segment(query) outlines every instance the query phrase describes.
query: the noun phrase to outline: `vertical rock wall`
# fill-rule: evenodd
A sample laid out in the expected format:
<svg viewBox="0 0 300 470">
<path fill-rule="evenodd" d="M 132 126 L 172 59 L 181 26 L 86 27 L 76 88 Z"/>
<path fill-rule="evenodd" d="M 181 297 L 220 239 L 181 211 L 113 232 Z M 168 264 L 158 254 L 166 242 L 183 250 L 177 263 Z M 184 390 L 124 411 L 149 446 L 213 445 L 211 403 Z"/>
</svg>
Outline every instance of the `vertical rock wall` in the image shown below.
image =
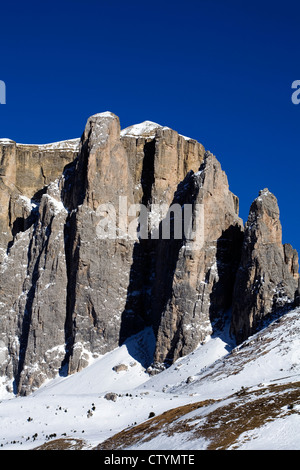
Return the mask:
<svg viewBox="0 0 300 470">
<path fill-rule="evenodd" d="M 88 120 L 81 139 L 40 146 L 18 144 L 7 139 L 0 139 L 0 374 L 12 390 L 24 395 L 39 387 L 47 379 L 62 374 L 73 373 L 88 365 L 91 357 L 106 353 L 146 326 L 151 326 L 156 336 L 155 365 L 161 367 L 192 351 L 213 332 L 215 321 L 220 327 L 226 311 L 232 308 L 232 333 L 240 341 L 253 332 L 260 320 L 276 310 L 286 308 L 299 301 L 298 256 L 290 245 L 282 245 L 278 206 L 275 197 L 266 190 L 262 191 L 251 207 L 245 230 L 238 214 L 238 199 L 229 189 L 227 177 L 215 156 L 205 150 L 201 144 L 170 129 L 148 121 L 120 131 L 119 119 L 111 112 L 92 115 Z"/>
<path fill-rule="evenodd" d="M 293 305 L 299 277 L 298 253 L 289 245 L 282 245 L 282 230 L 279 215 L 279 210 L 276 198 L 268 189 L 263 189 L 251 206 L 248 219 L 246 224 L 240 264 L 235 283 L 232 313 L 232 332 L 240 343 L 254 332 L 257 325 L 261 320 L 272 313 L 279 312 Z"/>
</svg>

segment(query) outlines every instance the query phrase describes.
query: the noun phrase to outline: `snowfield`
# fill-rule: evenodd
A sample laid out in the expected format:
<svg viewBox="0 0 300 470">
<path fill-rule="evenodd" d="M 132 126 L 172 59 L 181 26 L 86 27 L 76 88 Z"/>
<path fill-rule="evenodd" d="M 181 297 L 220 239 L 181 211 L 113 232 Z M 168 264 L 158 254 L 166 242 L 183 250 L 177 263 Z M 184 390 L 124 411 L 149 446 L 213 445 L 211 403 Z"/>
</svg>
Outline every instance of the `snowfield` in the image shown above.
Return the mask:
<svg viewBox="0 0 300 470">
<path fill-rule="evenodd" d="M 92 360 L 89 366 L 75 375 L 57 378 L 46 383 L 37 391 L 26 397 L 17 397 L 5 391 L 5 385 L 0 385 L 0 449 L 32 449 L 36 448 L 61 449 L 145 449 L 166 450 L 243 449 L 251 450 L 270 449 L 300 450 L 300 307 L 274 321 L 236 348 L 228 333 L 228 326 L 220 333 L 213 336 L 189 355 L 176 361 L 171 367 L 156 375 L 149 375 L 145 368 L 150 364 L 154 349 L 154 337 L 151 329 L 147 329 L 127 341 L 124 345 L 97 359 Z"/>
</svg>

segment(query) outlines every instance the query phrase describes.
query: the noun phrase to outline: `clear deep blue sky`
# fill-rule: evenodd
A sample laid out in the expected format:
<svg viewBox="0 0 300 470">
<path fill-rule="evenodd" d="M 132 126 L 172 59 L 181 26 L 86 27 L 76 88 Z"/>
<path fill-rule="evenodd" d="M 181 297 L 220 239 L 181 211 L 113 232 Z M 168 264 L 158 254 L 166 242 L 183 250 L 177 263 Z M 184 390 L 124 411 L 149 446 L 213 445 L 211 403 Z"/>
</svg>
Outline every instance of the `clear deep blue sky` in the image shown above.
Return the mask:
<svg viewBox="0 0 300 470">
<path fill-rule="evenodd" d="M 45 143 L 81 136 L 87 119 L 92 114 L 109 110 L 120 116 L 121 128 L 146 120 L 151 120 L 170 127 L 185 135 L 195 138 L 216 155 L 228 176 L 230 188 L 240 199 L 240 215 L 245 221 L 251 203 L 261 189 L 268 187 L 278 199 L 283 227 L 283 242 L 290 242 L 300 253 L 299 209 L 300 104 L 296 106 L 291 102 L 292 82 L 300 78 L 300 3 L 288 0 L 279 2 L 263 1 L 218 0 L 152 1 L 53 0 L 49 1 L 2 2 L 0 10 L 0 79 L 6 82 L 7 105 L 0 105 L 0 137 L 7 137 L 22 143 Z"/>
</svg>

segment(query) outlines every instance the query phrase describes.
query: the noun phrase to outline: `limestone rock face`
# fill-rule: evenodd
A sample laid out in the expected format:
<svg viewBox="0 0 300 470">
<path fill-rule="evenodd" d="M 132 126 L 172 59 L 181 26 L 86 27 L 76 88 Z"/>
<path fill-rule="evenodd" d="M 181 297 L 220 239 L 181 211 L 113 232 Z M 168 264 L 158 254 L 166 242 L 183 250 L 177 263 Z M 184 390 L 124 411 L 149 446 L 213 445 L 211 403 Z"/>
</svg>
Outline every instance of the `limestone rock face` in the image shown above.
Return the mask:
<svg viewBox="0 0 300 470">
<path fill-rule="evenodd" d="M 126 305 L 123 313 L 120 334 L 121 342 L 136 331 L 136 325 L 142 323 L 147 326 L 153 326 L 156 333 L 159 324 L 163 303 L 169 294 L 169 274 L 172 270 L 178 254 L 178 240 L 172 240 L 172 235 L 162 240 L 161 227 L 162 222 L 165 218 L 172 203 L 178 202 L 180 206 L 189 199 L 192 203 L 193 194 L 189 194 L 188 188 L 192 189 L 191 173 L 197 172 L 204 158 L 205 148 L 195 140 L 184 137 L 168 127 L 164 127 L 152 122 L 147 122 L 122 130 L 121 137 L 123 144 L 128 153 L 131 172 L 134 176 L 134 202 L 146 208 L 148 213 L 148 222 L 141 228 L 142 236 L 135 242 L 132 255 Z M 159 295 L 163 290 L 163 297 Z"/>
<path fill-rule="evenodd" d="M 122 316 L 125 306 L 134 243 L 119 227 L 112 235 L 100 236 L 99 225 L 101 218 L 101 208 L 115 210 L 117 223 L 119 219 L 119 197 L 125 198 L 125 207 L 133 202 L 133 183 L 129 169 L 128 156 L 120 140 L 120 128 L 119 119 L 111 113 L 103 113 L 89 118 L 82 138 L 78 159 L 67 182 L 70 214 L 65 228 L 68 279 L 68 299 L 66 325 L 67 343 L 67 353 L 70 373 L 76 372 L 88 364 L 89 354 L 102 354 L 118 346 Z"/>
<path fill-rule="evenodd" d="M 135 202 L 147 205 L 152 204 L 159 204 L 163 203 L 168 206 L 171 204 L 179 183 L 183 181 L 189 171 L 197 172 L 204 157 L 205 149 L 201 144 L 194 140 L 183 136 L 171 129 L 149 121 L 145 121 L 147 122 L 132 126 L 121 131 L 121 139 L 129 157 L 129 167 L 133 178 L 134 188 Z"/>
<path fill-rule="evenodd" d="M 238 214 L 239 200 L 229 189 L 227 177 L 217 159 L 199 143 L 167 127 L 148 121 L 120 130 L 119 118 L 109 111 L 90 116 L 80 139 L 44 145 L 17 144 L 9 139 L 0 139 L 0 376 L 10 390 L 22 395 L 29 394 L 49 378 L 76 372 L 88 365 L 91 358 L 110 351 L 144 328 L 151 327 L 156 338 L 156 346 L 151 371 L 159 371 L 179 357 L 189 353 L 213 332 L 216 324 L 220 327 L 232 306 L 232 331 L 240 340 L 249 335 L 261 317 L 276 309 L 299 302 L 298 255 L 290 245 L 282 245 L 278 206 L 275 197 L 265 189 L 252 205 L 245 231 Z"/>
<path fill-rule="evenodd" d="M 151 207 L 163 203 L 166 207 L 171 203 L 178 185 L 184 177 L 188 168 L 198 169 L 203 158 L 204 148 L 194 140 L 191 144 L 176 132 L 153 123 L 145 123 L 120 131 L 119 119 L 111 113 L 102 113 L 89 118 L 82 138 L 78 160 L 70 178 L 71 184 L 66 198 L 71 198 L 70 210 L 77 206 L 76 212 L 70 214 L 67 230 L 68 236 L 68 311 L 67 315 L 68 341 L 67 345 L 69 372 L 75 372 L 87 365 L 88 353 L 102 354 L 114 348 L 144 327 L 153 324 L 153 315 L 151 302 L 154 270 L 158 240 L 151 240 L 151 231 L 146 227 L 144 239 L 129 235 L 122 214 L 127 213 L 131 206 L 141 204 L 148 209 L 150 215 L 156 215 L 155 210 L 151 212 Z M 107 204 L 116 208 L 117 230 L 113 237 L 99 238 L 100 208 Z"/>
<path fill-rule="evenodd" d="M 236 277 L 234 292 L 232 316 L 232 330 L 238 341 L 242 341 L 252 334 L 259 321 L 266 316 L 288 306 L 293 305 L 298 284 L 298 254 L 290 245 L 282 245 L 282 230 L 279 215 L 279 210 L 276 198 L 268 189 L 263 189 L 251 206 L 248 219 L 245 228 L 245 233 L 240 265 Z"/>
<path fill-rule="evenodd" d="M 176 199 L 180 204 L 193 203 L 192 223 L 195 227 L 194 236 L 181 240 L 163 240 L 159 247 L 158 251 L 154 292 L 155 304 L 153 309 L 156 313 L 157 341 L 155 361 L 159 363 L 172 362 L 181 356 L 191 352 L 212 333 L 214 321 L 230 307 L 235 274 L 239 261 L 243 227 L 242 221 L 238 216 L 238 200 L 229 190 L 227 178 L 215 156 L 207 152 L 198 172 L 190 175 L 181 192 L 178 192 Z"/>
<path fill-rule="evenodd" d="M 27 394 L 42 384 L 46 378 L 56 377 L 65 354 L 64 346 L 65 342 L 64 328 L 66 305 L 66 292 L 67 280 L 64 250 L 64 242 L 63 229 L 67 214 L 60 200 L 57 199 L 57 191 L 52 192 L 55 185 L 51 185 L 46 194 L 43 195 L 38 209 L 37 222 L 27 230 L 16 235 L 14 243 L 2 264 L 0 274 L 0 284 L 1 298 L 0 313 L 1 317 L 0 328 L 0 337 L 3 359 L 1 366 L 1 373 L 5 372 L 6 377 L 13 380 L 13 386 L 16 393 Z"/>
<path fill-rule="evenodd" d="M 25 394 L 40 386 L 46 378 L 57 376 L 65 353 L 65 333 L 64 329 L 66 306 L 66 287 L 67 283 L 64 242 L 64 229 L 67 213 L 61 201 L 60 192 L 61 177 L 64 167 L 77 157 L 79 140 L 69 141 L 46 145 L 22 145 L 6 139 L 0 141 L 1 168 L 0 187 L 0 289 L 1 293 L 0 314 L 0 342 L 1 356 L 0 373 L 10 381 L 10 386 L 16 393 Z"/>
<path fill-rule="evenodd" d="M 41 194 L 50 183 L 61 177 L 64 167 L 75 159 L 78 153 L 79 139 L 75 139 L 51 144 L 39 145 L 30 145 L 20 144 L 8 139 L 0 139 L 0 252 L 0 262 L 2 256 L 5 252 L 8 244 L 13 240 L 13 236 L 19 231 L 24 230 L 32 220 L 26 218 L 30 216 L 31 209 L 30 204 L 31 200 L 40 199 Z"/>
</svg>

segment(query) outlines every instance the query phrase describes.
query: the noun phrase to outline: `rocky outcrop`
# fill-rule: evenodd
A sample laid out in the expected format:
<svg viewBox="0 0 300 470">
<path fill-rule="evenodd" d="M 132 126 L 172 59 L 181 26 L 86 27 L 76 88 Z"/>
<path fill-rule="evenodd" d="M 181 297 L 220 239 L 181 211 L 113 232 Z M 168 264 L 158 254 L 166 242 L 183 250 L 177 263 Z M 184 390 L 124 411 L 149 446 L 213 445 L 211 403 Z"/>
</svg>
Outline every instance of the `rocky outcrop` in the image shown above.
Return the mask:
<svg viewBox="0 0 300 470">
<path fill-rule="evenodd" d="M 88 353 L 102 354 L 112 349 L 146 326 L 153 324 L 152 294 L 154 267 L 156 261 L 158 240 L 151 240 L 151 229 L 147 226 L 143 236 L 137 237 L 137 226 L 132 237 L 127 228 L 133 217 L 126 215 L 139 204 L 149 211 L 149 218 L 155 214 L 154 206 L 163 204 L 168 207 L 180 182 L 189 170 L 198 169 L 204 154 L 203 146 L 194 141 L 190 142 L 173 130 L 148 122 L 120 131 L 119 119 L 111 113 L 103 113 L 91 117 L 88 121 L 82 138 L 81 147 L 68 196 L 72 195 L 69 210 L 76 209 L 70 216 L 68 223 L 68 310 L 67 314 L 68 336 L 67 352 L 69 372 L 74 372 L 88 364 Z M 117 228 L 113 236 L 99 237 L 99 224 L 101 220 L 99 207 L 115 207 Z M 153 224 L 158 226 L 163 214 Z"/>
<path fill-rule="evenodd" d="M 152 325 L 151 298 L 145 287 L 152 284 L 148 264 L 151 253 L 152 239 L 141 240 L 127 231 L 127 210 L 135 204 L 142 204 L 149 209 L 152 203 L 169 205 L 179 184 L 188 170 L 197 170 L 203 160 L 204 150 L 202 145 L 160 125 L 150 123 L 151 133 L 144 129 L 149 123 L 123 130 L 121 135 L 118 117 L 108 112 L 89 117 L 79 144 L 76 139 L 76 153 L 65 143 L 31 147 L 32 171 L 46 176 L 42 180 L 37 178 L 30 187 L 25 179 L 22 187 L 7 189 L 7 184 L 13 182 L 12 171 L 3 171 L 6 183 L 2 196 L 8 196 L 3 212 L 6 216 L 7 238 L 2 242 L 3 258 L 1 280 L 2 303 L 1 308 L 2 321 L 0 326 L 2 358 L 1 373 L 11 380 L 15 391 L 25 395 L 41 385 L 45 379 L 61 373 L 74 373 L 87 365 L 91 356 L 102 354 L 114 348 L 146 325 Z M 105 209 L 115 208 L 117 225 L 114 234 L 98 234 Z M 3 143 L 5 156 L 11 147 L 16 163 L 19 145 L 10 141 Z M 53 160 L 52 176 L 45 171 L 47 160 Z M 172 166 L 171 178 L 166 161 L 166 157 Z M 14 181 L 21 181 L 17 168 Z M 62 151 L 62 155 L 59 166 L 56 158 Z M 35 152 L 42 152 L 37 161 Z M 16 279 L 14 285 L 9 282 L 12 278 Z M 8 317 L 9 308 L 13 314 Z"/>
<path fill-rule="evenodd" d="M 67 351 L 67 358 L 69 373 L 76 372 L 88 364 L 89 354 L 102 354 L 118 346 L 120 327 L 125 304 L 134 243 L 119 226 L 119 213 L 119 197 L 124 198 L 125 206 L 133 204 L 133 185 L 128 156 L 120 140 L 120 128 L 119 119 L 111 113 L 103 113 L 89 118 L 81 140 L 80 152 L 72 173 L 66 181 L 68 186 L 69 214 L 65 230 L 68 280 L 67 294 L 68 298 L 66 323 Z M 99 224 L 102 220 L 100 208 L 107 210 L 111 209 L 116 212 L 117 229 L 111 234 L 99 236 Z"/>
<path fill-rule="evenodd" d="M 1 253 L 0 266 L 0 341 L 1 359 L 0 372 L 10 383 L 9 387 L 17 393 L 26 394 L 39 386 L 47 379 L 57 375 L 65 354 L 65 333 L 66 291 L 67 281 L 64 242 L 64 229 L 67 213 L 61 201 L 61 178 L 64 167 L 77 157 L 79 140 L 40 146 L 27 146 L 7 140 L 0 140 L 1 163 L 0 194 L 1 207 L 0 222 L 1 227 L 0 248 Z"/>
<path fill-rule="evenodd" d="M 251 206 L 248 219 L 246 224 L 240 264 L 236 278 L 234 292 L 232 312 L 232 330 L 238 341 L 242 341 L 252 334 L 260 321 L 267 316 L 293 305 L 298 284 L 298 253 L 289 245 L 282 245 L 282 230 L 279 215 L 279 210 L 276 198 L 268 189 L 263 189 Z"/>
<path fill-rule="evenodd" d="M 12 242 L 15 234 L 28 228 L 28 224 L 32 222 L 30 216 L 32 208 L 31 203 L 35 201 L 39 201 L 42 193 L 49 184 L 60 178 L 66 165 L 74 160 L 78 153 L 79 139 L 75 139 L 51 144 L 39 145 L 32 145 L 20 144 L 8 139 L 0 139 L 0 251 L 1 249 L 0 258 L 6 251 L 7 245 Z"/>
<path fill-rule="evenodd" d="M 159 247 L 156 268 L 156 281 L 154 285 L 154 302 L 152 310 L 156 313 L 157 343 L 154 362 L 163 363 L 171 363 L 179 357 L 192 351 L 213 332 L 213 322 L 230 307 L 235 276 L 239 261 L 243 227 L 242 221 L 238 216 L 238 200 L 229 190 L 227 178 L 215 156 L 206 151 L 204 161 L 197 173 L 191 174 L 182 191 L 177 193 L 174 201 L 193 204 L 192 223 L 196 228 L 194 237 L 181 240 L 163 240 Z"/>
<path fill-rule="evenodd" d="M 204 158 L 205 150 L 203 146 L 194 140 L 183 136 L 169 128 L 148 121 L 121 131 L 122 141 L 130 156 L 129 159 L 132 172 L 138 179 L 134 181 L 134 203 L 141 203 L 148 212 L 148 222 L 146 227 L 139 227 L 142 232 L 140 239 L 135 242 L 130 273 L 130 280 L 127 290 L 127 301 L 122 317 L 120 336 L 120 342 L 124 341 L 129 335 L 135 333 L 138 318 L 138 325 L 142 322 L 146 325 L 154 326 L 156 333 L 165 299 L 169 294 L 170 274 L 177 260 L 178 252 L 178 240 L 173 241 L 170 226 L 170 235 L 166 240 L 162 239 L 162 222 L 167 216 L 170 206 L 177 203 L 181 207 L 185 203 L 193 201 L 194 193 L 192 175 L 197 172 Z"/>
<path fill-rule="evenodd" d="M 13 387 L 16 393 L 26 394 L 39 386 L 48 378 L 55 377 L 60 369 L 64 354 L 64 348 L 65 336 L 64 329 L 66 305 L 66 289 L 67 283 L 66 266 L 64 252 L 64 229 L 67 213 L 59 199 L 59 192 L 56 184 L 51 184 L 46 193 L 42 196 L 37 213 L 37 221 L 27 230 L 16 235 L 14 243 L 2 263 L 0 274 L 1 281 L 0 286 L 1 298 L 0 313 L 1 317 L 0 330 L 0 339 L 2 347 L 1 373 L 13 381 Z"/>
<path fill-rule="evenodd" d="M 90 117 L 81 138 L 49 145 L 24 145 L 5 139 L 0 140 L 0 294 L 0 373 L 12 391 L 25 395 L 37 388 L 47 379 L 62 374 L 74 373 L 87 366 L 91 358 L 108 352 L 145 327 L 151 326 L 157 338 L 152 371 L 162 369 L 179 357 L 189 353 L 213 333 L 216 322 L 219 328 L 232 305 L 232 332 L 240 339 L 250 334 L 260 318 L 277 308 L 282 308 L 299 299 L 297 254 L 290 245 L 281 245 L 281 229 L 276 199 L 267 191 L 263 191 L 252 206 L 245 230 L 238 214 L 239 199 L 229 191 L 227 178 L 218 160 L 199 143 L 167 127 L 148 121 L 120 131 L 119 118 L 107 111 Z"/>
</svg>

